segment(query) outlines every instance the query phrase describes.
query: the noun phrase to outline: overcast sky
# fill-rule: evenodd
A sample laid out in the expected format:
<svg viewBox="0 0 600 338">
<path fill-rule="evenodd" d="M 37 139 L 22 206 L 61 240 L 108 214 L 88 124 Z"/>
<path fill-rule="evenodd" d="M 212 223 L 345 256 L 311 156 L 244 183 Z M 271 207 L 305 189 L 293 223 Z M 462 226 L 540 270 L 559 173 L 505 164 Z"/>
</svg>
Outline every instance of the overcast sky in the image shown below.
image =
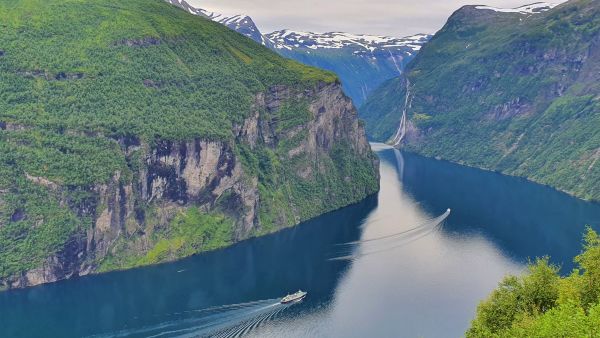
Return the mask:
<svg viewBox="0 0 600 338">
<path fill-rule="evenodd" d="M 442 27 L 449 15 L 464 4 L 479 4 L 505 8 L 511 8 L 539 1 L 539 0 L 404 0 L 187 0 L 194 6 L 221 13 L 230 14 L 246 14 L 252 17 L 263 33 L 286 28 L 300 30 L 319 32 L 338 31 L 395 36 L 404 36 L 419 33 L 433 33 Z M 564 2 L 564 0 L 549 0 L 554 3 Z"/>
</svg>

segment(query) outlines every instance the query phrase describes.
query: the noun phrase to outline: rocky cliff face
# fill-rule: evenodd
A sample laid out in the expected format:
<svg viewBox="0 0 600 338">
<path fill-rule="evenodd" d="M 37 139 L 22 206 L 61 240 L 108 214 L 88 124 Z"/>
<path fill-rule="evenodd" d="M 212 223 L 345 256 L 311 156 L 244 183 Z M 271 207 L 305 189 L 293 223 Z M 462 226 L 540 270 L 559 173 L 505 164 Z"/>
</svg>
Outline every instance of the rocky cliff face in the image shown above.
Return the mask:
<svg viewBox="0 0 600 338">
<path fill-rule="evenodd" d="M 378 187 L 377 161 L 371 151 L 350 99 L 345 96 L 338 84 L 321 84 L 313 88 L 300 91 L 286 86 L 276 86 L 256 95 L 251 112 L 244 121 L 233 126 L 235 140 L 231 142 L 196 139 L 180 141 L 158 141 L 148 144 L 136 138 L 119 138 L 117 141 L 132 170 L 131 178 L 126 178 L 124 172 L 116 171 L 110 181 L 89 188 L 93 199 L 70 207 L 79 216 L 92 218 L 92 226 L 74 233 L 57 253 L 47 258 L 41 266 L 0 280 L 0 286 L 7 288 L 25 287 L 117 268 L 131 267 L 123 264 L 103 265 L 109 257 L 114 260 L 126 256 L 143 257 L 157 245 L 156 233 L 169 233 L 174 218 L 192 208 L 208 214 L 218 211 L 229 219 L 232 225 L 230 243 L 295 224 L 305 219 L 350 203 L 376 191 Z M 268 191 L 279 191 L 267 181 L 275 178 L 262 176 L 245 162 L 240 149 L 248 149 L 253 152 L 261 151 L 276 157 L 274 161 L 283 163 L 271 173 L 278 176 L 277 182 L 293 192 L 295 182 L 323 190 L 325 199 L 331 203 L 303 212 L 299 199 L 285 198 L 286 207 L 276 211 L 267 195 Z M 368 173 L 367 183 L 351 173 L 331 173 L 336 168 L 329 166 L 334 150 L 341 146 L 361 163 Z M 291 102 L 305 102 L 309 115 L 306 121 L 293 125 L 285 124 L 280 113 Z M 57 192 L 62 197 L 62 204 L 69 204 L 66 195 L 58 192 L 70 189 L 40 177 L 30 177 L 31 182 Z M 328 175 L 335 179 L 337 174 L 345 186 L 344 191 L 335 186 L 320 186 L 319 175 Z M 171 260 L 194 252 L 167 255 L 154 262 Z M 0 212 L 2 212 L 2 192 L 0 190 Z M 342 199 L 346 195 L 352 195 L 352 199 Z M 208 248 L 198 247 L 195 253 Z M 308 159 L 289 164 L 297 159 Z"/>
</svg>

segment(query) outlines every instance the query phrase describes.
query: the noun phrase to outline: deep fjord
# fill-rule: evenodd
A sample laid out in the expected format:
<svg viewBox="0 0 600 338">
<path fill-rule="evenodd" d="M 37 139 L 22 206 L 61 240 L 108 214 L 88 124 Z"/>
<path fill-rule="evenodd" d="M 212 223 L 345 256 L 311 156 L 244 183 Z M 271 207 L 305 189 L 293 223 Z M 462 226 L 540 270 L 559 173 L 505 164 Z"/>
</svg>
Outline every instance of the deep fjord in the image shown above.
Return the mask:
<svg viewBox="0 0 600 338">
<path fill-rule="evenodd" d="M 223 250 L 203 254 L 177 262 L 133 270 L 86 277 L 28 289 L 0 292 L 0 337 L 152 336 L 157 337 L 209 335 L 211 326 L 224 328 L 260 316 L 264 318 L 239 333 L 258 336 L 391 337 L 460 337 L 467 328 L 479 301 L 487 296 L 505 274 L 522 272 L 529 259 L 547 255 L 566 272 L 573 267 L 572 258 L 580 252 L 582 234 L 587 223 L 598 229 L 600 222 L 600 205 L 579 200 L 552 189 L 515 178 L 404 153 L 374 144 L 381 159 L 381 192 L 357 204 L 322 216 L 298 226 L 265 237 L 248 240 Z M 453 210 L 441 227 L 426 235 L 352 260 L 330 261 L 340 252 L 338 244 L 400 232 L 441 214 L 449 207 Z M 277 298 L 299 289 L 310 292 L 304 301 L 268 316 L 270 309 L 277 309 Z M 359 245 L 352 250 L 359 253 L 363 248 Z"/>
</svg>

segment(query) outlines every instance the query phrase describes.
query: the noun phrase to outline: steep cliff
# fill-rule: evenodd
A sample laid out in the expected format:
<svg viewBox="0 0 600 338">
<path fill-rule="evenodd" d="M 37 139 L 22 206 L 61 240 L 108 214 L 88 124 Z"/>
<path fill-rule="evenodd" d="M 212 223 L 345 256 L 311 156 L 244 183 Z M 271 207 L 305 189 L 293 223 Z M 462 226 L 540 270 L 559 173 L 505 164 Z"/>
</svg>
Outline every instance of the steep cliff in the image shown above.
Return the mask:
<svg viewBox="0 0 600 338">
<path fill-rule="evenodd" d="M 401 144 L 407 149 L 431 156 L 527 178 L 540 183 L 547 184 L 582 198 L 600 200 L 600 168 L 597 161 L 600 156 L 600 107 L 599 102 L 600 84 L 600 2 L 585 0 L 572 0 L 555 7 L 550 6 L 504 10 L 481 6 L 466 6 L 452 15 L 443 29 L 436 34 L 409 66 L 405 77 L 389 81 L 361 108 L 370 136 L 381 141 L 391 138 L 398 129 L 403 112 L 407 114 L 407 123 L 403 125 L 405 136 Z"/>
<path fill-rule="evenodd" d="M 268 233 L 360 200 L 378 189 L 377 160 L 370 149 L 350 99 L 345 96 L 333 75 L 286 60 L 245 38 L 203 18 L 195 17 L 158 0 L 44 1 L 30 0 L 0 5 L 0 19 L 6 23 L 0 35 L 0 88 L 3 94 L 0 98 L 0 288 L 26 287 L 82 275 L 163 262 L 231 244 L 250 237 Z"/>
</svg>

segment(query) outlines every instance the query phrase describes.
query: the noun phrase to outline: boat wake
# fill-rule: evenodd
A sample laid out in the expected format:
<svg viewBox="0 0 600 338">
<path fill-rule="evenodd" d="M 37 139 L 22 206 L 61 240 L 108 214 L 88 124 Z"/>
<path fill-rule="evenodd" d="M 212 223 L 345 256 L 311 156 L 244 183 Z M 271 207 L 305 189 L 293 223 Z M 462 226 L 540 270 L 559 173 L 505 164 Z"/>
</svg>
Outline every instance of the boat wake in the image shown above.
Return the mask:
<svg viewBox="0 0 600 338">
<path fill-rule="evenodd" d="M 449 208 L 445 213 L 437 217 L 433 218 L 413 227 L 403 231 L 379 237 L 338 244 L 336 245 L 339 249 L 332 258 L 328 258 L 331 261 L 350 260 L 354 260 L 374 254 L 384 252 L 401 247 L 409 243 L 426 236 L 440 229 L 443 223 L 451 212 Z"/>
<path fill-rule="evenodd" d="M 96 335 L 91 337 L 145 337 L 152 338 L 175 337 L 212 337 L 227 338 L 244 336 L 280 315 L 283 311 L 297 303 L 281 304 L 279 298 L 244 303 L 219 306 L 196 310 L 192 310 L 162 315 L 161 317 L 170 318 L 157 324 L 138 328 L 127 329 L 100 335 Z"/>
</svg>

